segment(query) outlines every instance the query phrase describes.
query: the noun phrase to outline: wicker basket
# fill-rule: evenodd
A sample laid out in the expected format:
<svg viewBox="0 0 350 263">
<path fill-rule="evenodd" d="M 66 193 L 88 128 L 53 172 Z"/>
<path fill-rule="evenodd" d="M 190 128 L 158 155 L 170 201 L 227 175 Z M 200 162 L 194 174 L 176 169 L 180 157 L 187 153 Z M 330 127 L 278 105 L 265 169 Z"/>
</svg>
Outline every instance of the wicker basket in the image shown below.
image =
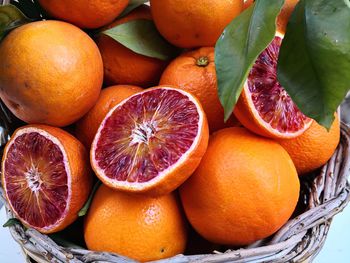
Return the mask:
<svg viewBox="0 0 350 263">
<path fill-rule="evenodd" d="M 350 167 L 350 128 L 343 123 L 341 129 L 342 136 L 340 145 L 330 161 L 321 170 L 319 175 L 302 179 L 303 190 L 301 200 L 307 200 L 308 204 L 305 211 L 291 220 L 271 238 L 260 241 L 248 247 L 236 250 L 229 250 L 223 253 L 216 251 L 212 254 L 204 255 L 193 255 L 187 256 L 181 255 L 157 262 L 237 262 L 301 262 L 314 259 L 324 244 L 332 219 L 337 213 L 341 212 L 350 200 L 350 186 L 347 180 Z M 114 254 L 106 253 L 100 253 L 77 248 L 59 246 L 53 240 L 33 229 L 27 229 L 19 224 L 9 227 L 13 237 L 20 245 L 27 256 L 28 263 L 30 258 L 38 262 L 134 262 L 134 261 Z M 5 132 L 9 124 L 7 115 L 2 112 L 1 119 L 3 133 L 1 137 L 2 146 L 8 137 Z M 14 217 L 7 205 L 2 188 L 0 186 L 0 198 L 6 205 L 8 218 Z"/>
<path fill-rule="evenodd" d="M 181 263 L 186 262 L 298 262 L 311 261 L 318 254 L 324 243 L 333 217 L 344 209 L 350 200 L 350 186 L 347 180 L 350 169 L 350 128 L 342 122 L 341 131 L 341 141 L 334 155 L 318 174 L 302 178 L 302 189 L 299 203 L 304 203 L 305 207 L 300 213 L 287 223 L 273 236 L 244 248 L 222 252 L 216 251 L 212 254 L 200 255 L 180 255 L 164 260 L 156 261 L 160 263 L 171 262 Z M 14 239 L 21 247 L 25 253 L 28 262 L 32 262 L 31 259 L 38 262 L 134 262 L 134 261 L 116 254 L 95 252 L 75 247 L 64 247 L 57 244 L 49 237 L 33 229 L 27 229 L 19 224 L 8 227 Z M 0 146 L 2 150 L 12 131 L 18 124 L 0 102 Z M 5 202 L 8 218 L 14 217 L 5 200 L 3 190 L 0 185 L 0 201 Z M 7 0 L 0 0 L 0 5 L 7 3 Z"/>
<path fill-rule="evenodd" d="M 318 253 L 324 244 L 332 219 L 337 213 L 341 212 L 350 200 L 350 186 L 347 180 L 350 168 L 350 127 L 342 122 L 341 131 L 341 141 L 333 156 L 317 176 L 302 177 L 301 203 L 307 204 L 303 212 L 295 217 L 282 227 L 273 237 L 258 242 L 250 246 L 236 250 L 228 250 L 224 253 L 216 251 L 212 254 L 202 255 L 180 255 L 164 260 L 156 261 L 162 263 L 171 262 L 297 262 L 311 261 Z M 134 262 L 134 261 L 114 254 L 94 252 L 74 247 L 63 247 L 57 244 L 50 238 L 33 229 L 27 229 L 20 224 L 16 224 L 8 228 L 25 253 L 29 263 L 31 258 L 38 262 Z M 0 117 L 0 145 L 2 149 L 8 139 L 8 135 L 17 124 L 13 122 L 13 118 L 1 104 Z M 14 217 L 8 206 L 4 196 L 3 190 L 0 186 L 0 200 L 5 203 L 8 218 Z"/>
</svg>

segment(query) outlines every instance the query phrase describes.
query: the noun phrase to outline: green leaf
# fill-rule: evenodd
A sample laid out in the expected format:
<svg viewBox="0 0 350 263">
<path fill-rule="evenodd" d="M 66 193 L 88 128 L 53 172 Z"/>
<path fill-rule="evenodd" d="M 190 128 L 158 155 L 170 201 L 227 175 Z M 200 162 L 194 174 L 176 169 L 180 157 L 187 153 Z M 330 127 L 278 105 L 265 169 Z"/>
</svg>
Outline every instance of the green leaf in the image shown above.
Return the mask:
<svg viewBox="0 0 350 263">
<path fill-rule="evenodd" d="M 102 33 L 109 36 L 121 44 L 135 52 L 139 54 L 163 60 L 167 60 L 172 58 L 178 54 L 179 50 L 167 42 L 159 33 L 156 28 L 154 24 L 151 20 L 140 19 L 127 22 L 123 24 L 118 25 L 110 29 L 103 31 Z"/>
<path fill-rule="evenodd" d="M 16 224 L 20 224 L 20 221 L 19 220 L 15 218 L 12 218 L 8 220 L 3 226 L 4 227 L 10 227 L 15 225 Z"/>
<path fill-rule="evenodd" d="M 13 5 L 8 5 L 0 6 L 0 40 L 11 30 L 22 25 L 27 23 L 31 20 L 25 16 L 18 8 Z"/>
<path fill-rule="evenodd" d="M 281 47 L 278 64 L 278 78 L 280 82 L 303 113 L 314 119 L 322 125 L 328 128 L 330 127 L 334 117 L 334 113 L 342 101 L 350 87 L 350 0 L 301 0 L 294 11 L 288 25 L 286 34 Z"/>
<path fill-rule="evenodd" d="M 276 28 L 275 21 L 285 0 L 257 0 L 253 5 L 236 18 L 227 26 L 216 44 L 215 51 L 215 60 L 218 83 L 219 95 L 220 100 L 225 112 L 225 121 L 229 118 L 240 95 L 245 81 L 253 64 L 262 51 L 267 47 L 274 37 Z"/>
<path fill-rule="evenodd" d="M 101 184 L 101 181 L 98 180 L 95 184 L 92 190 L 88 199 L 82 209 L 79 211 L 78 216 L 81 217 L 86 215 L 93 199 L 95 193 Z"/>
<path fill-rule="evenodd" d="M 125 10 L 123 11 L 121 15 L 119 15 L 119 17 L 123 17 L 125 16 L 138 7 L 148 2 L 150 0 L 131 0 L 129 3 L 129 4 Z"/>
</svg>

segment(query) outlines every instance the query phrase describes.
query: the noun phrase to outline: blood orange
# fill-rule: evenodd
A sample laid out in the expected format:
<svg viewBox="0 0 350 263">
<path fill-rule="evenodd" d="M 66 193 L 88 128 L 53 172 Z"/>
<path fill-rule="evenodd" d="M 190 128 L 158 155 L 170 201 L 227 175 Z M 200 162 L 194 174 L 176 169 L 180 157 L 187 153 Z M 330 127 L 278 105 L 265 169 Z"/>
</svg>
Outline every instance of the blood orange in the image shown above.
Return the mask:
<svg viewBox="0 0 350 263">
<path fill-rule="evenodd" d="M 91 144 L 100 125 L 102 121 L 108 112 L 112 108 L 128 97 L 137 93 L 144 90 L 141 88 L 136 86 L 124 85 L 117 85 L 106 88 L 101 90 L 100 96 L 97 102 L 85 116 L 76 123 L 75 133 L 78 139 L 85 145 L 86 149 L 90 149 Z"/>
<path fill-rule="evenodd" d="M 247 128 L 260 135 L 272 138 L 294 138 L 300 135 L 310 127 L 312 120 L 307 117 L 301 112 L 281 85 L 277 79 L 277 63 L 280 47 L 284 35 L 278 33 L 272 42 L 260 55 L 254 65 L 245 84 L 240 98 L 234 110 L 234 113 L 238 120 Z"/>
<path fill-rule="evenodd" d="M 20 128 L 14 134 L 5 148 L 2 163 L 2 181 L 5 192 L 11 208 L 24 225 L 34 228 L 44 233 L 50 233 L 60 231 L 74 221 L 77 217 L 78 212 L 85 202 L 91 189 L 91 176 L 88 161 L 88 156 L 83 146 L 79 141 L 69 134 L 61 129 L 42 125 L 34 125 Z"/>
<path fill-rule="evenodd" d="M 170 87 L 161 86 L 133 95 L 116 106 L 108 113 L 97 132 L 91 148 L 91 164 L 98 177 L 107 185 L 113 188 L 133 192 L 145 192 L 152 195 L 161 195 L 173 191 L 191 175 L 197 167 L 206 150 L 208 142 L 208 124 L 202 108 L 197 99 L 187 92 Z"/>
</svg>

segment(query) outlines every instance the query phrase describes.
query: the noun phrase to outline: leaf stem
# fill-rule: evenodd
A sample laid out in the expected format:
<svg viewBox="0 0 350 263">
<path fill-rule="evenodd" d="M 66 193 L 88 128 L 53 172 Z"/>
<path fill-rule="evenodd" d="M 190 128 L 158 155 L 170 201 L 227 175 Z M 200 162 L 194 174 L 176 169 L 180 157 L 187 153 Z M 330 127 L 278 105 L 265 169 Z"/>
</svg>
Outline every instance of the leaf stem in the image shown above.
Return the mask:
<svg viewBox="0 0 350 263">
<path fill-rule="evenodd" d="M 78 216 L 81 217 L 86 215 L 93 199 L 95 193 L 101 184 L 102 184 L 100 180 L 98 180 L 95 184 L 93 188 L 87 201 L 81 210 L 79 211 Z"/>
</svg>

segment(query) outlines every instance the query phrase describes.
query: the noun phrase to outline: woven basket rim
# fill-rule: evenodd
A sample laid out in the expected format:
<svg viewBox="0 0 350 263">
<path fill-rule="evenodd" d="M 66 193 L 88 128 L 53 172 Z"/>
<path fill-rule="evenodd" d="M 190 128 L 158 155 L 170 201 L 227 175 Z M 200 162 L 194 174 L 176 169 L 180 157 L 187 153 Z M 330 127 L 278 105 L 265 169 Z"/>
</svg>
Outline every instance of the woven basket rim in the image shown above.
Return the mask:
<svg viewBox="0 0 350 263">
<path fill-rule="evenodd" d="M 344 209 L 350 200 L 350 185 L 347 180 L 350 168 L 350 127 L 343 123 L 341 125 L 341 141 L 334 155 L 322 169 L 319 175 L 315 178 L 310 186 L 309 206 L 308 210 L 287 222 L 270 240 L 262 240 L 250 246 L 236 250 L 229 250 L 223 253 L 217 251 L 213 254 L 197 255 L 178 255 L 168 259 L 156 261 L 159 263 L 176 262 L 281 262 L 293 261 L 298 262 L 312 259 L 318 254 L 324 243 L 333 217 Z M 54 259 L 66 262 L 97 262 L 101 261 L 113 263 L 118 262 L 136 262 L 132 260 L 112 253 L 101 253 L 78 248 L 65 248 L 58 245 L 46 235 L 44 235 L 33 229 L 26 229 L 21 225 L 17 224 L 10 227 L 10 231 L 14 239 L 30 257 L 35 259 L 40 262 L 48 262 Z M 7 209 L 7 214 L 9 218 L 14 217 L 4 197 L 3 189 L 0 186 L 0 197 L 4 202 Z"/>
</svg>

